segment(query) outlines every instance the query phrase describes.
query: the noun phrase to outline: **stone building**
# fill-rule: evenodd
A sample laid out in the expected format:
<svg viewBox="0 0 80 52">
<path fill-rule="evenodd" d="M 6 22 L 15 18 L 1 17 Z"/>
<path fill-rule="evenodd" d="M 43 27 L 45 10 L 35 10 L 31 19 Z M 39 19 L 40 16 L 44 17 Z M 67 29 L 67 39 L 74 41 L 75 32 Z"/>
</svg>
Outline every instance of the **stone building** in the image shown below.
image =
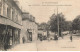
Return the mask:
<svg viewBox="0 0 80 52">
<path fill-rule="evenodd" d="M 12 46 L 16 45 L 20 43 L 20 35 L 22 24 L 22 14 L 21 16 L 22 12 L 14 0 L 0 0 L 0 50 L 6 49 Z"/>
<path fill-rule="evenodd" d="M 23 30 L 22 34 L 24 34 L 25 42 L 32 42 L 37 40 L 38 28 L 38 26 L 36 22 L 35 21 L 35 17 L 34 17 L 28 13 L 24 12 L 23 13 L 23 26 L 22 30 L 23 28 L 22 32 Z M 23 38 L 23 35 L 22 36 Z"/>
</svg>

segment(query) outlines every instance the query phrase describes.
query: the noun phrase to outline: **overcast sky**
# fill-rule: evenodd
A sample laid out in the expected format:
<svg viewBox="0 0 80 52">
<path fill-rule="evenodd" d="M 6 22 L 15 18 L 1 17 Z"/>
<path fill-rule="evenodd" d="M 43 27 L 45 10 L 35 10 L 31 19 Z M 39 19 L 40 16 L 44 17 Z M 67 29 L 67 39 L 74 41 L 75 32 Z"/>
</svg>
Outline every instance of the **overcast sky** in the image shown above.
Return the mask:
<svg viewBox="0 0 80 52">
<path fill-rule="evenodd" d="M 41 6 L 44 5 L 57 5 L 55 4 L 60 5 L 73 5 L 71 6 L 60 6 L 58 8 L 60 9 L 58 10 L 60 14 L 62 12 L 65 16 L 66 20 L 71 21 L 78 15 L 80 14 L 80 0 L 19 0 L 19 3 L 21 7 L 22 5 L 22 10 L 30 13 L 36 18 L 36 20 L 38 23 L 47 22 L 52 14 L 57 12 L 57 7 L 56 6 Z M 32 6 L 34 5 L 39 5 L 37 6 Z M 31 5 L 31 6 L 30 7 L 30 5 Z"/>
</svg>

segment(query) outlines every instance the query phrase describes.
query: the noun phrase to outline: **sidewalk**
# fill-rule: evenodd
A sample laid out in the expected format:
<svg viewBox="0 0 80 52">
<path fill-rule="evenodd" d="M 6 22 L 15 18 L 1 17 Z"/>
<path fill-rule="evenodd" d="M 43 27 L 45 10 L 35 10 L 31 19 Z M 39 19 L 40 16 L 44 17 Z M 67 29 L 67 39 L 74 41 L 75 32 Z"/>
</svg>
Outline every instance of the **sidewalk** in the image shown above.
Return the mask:
<svg viewBox="0 0 80 52">
<path fill-rule="evenodd" d="M 11 49 L 7 50 L 10 51 L 37 51 L 36 44 L 37 43 L 27 43 L 23 44 L 20 44 Z"/>
</svg>

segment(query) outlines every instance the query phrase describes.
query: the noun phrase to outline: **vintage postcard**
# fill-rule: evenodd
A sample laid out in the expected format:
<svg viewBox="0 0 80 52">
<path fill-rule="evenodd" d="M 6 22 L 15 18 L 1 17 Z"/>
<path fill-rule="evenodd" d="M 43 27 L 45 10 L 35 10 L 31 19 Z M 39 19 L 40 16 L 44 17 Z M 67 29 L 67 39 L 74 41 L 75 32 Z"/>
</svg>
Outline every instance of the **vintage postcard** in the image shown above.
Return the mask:
<svg viewBox="0 0 80 52">
<path fill-rule="evenodd" d="M 0 51 L 80 51 L 80 0 L 0 0 Z"/>
</svg>

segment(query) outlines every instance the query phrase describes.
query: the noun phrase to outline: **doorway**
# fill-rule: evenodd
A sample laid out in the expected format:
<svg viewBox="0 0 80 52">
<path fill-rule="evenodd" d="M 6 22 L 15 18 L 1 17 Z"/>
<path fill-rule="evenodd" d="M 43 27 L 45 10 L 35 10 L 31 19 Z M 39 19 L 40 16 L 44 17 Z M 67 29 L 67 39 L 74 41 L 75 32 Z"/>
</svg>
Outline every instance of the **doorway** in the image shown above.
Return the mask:
<svg viewBox="0 0 80 52">
<path fill-rule="evenodd" d="M 32 41 L 32 32 L 29 32 L 29 41 Z"/>
</svg>

